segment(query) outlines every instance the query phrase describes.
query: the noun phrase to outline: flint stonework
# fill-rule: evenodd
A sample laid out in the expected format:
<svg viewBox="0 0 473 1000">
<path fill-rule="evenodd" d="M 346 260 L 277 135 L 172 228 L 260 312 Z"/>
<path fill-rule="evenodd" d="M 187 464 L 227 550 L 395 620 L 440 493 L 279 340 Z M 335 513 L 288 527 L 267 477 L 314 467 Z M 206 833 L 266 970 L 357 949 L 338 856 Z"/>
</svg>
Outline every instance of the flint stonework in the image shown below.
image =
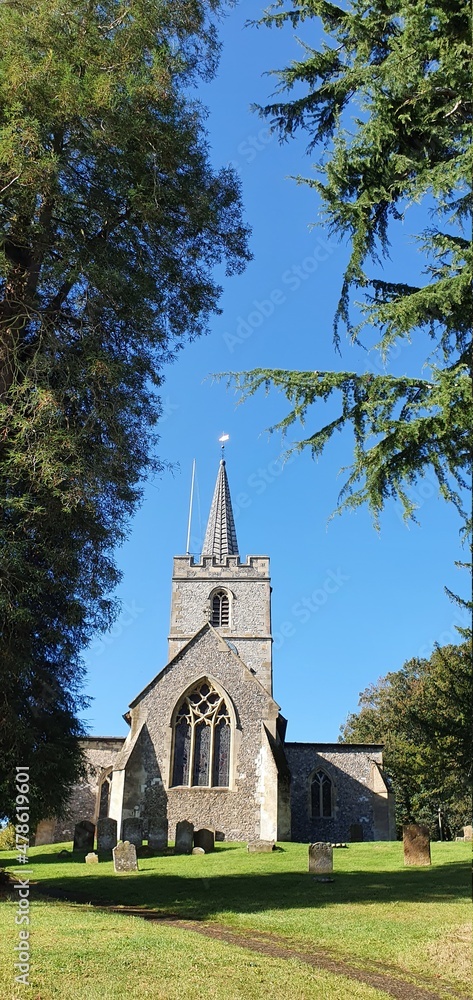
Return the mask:
<svg viewBox="0 0 473 1000">
<path fill-rule="evenodd" d="M 94 824 L 88 821 L 81 821 L 75 825 L 74 832 L 73 851 L 93 851 L 94 847 L 95 829 Z"/>
<path fill-rule="evenodd" d="M 213 851 L 215 846 L 215 831 L 207 828 L 203 828 L 195 831 L 193 839 L 194 847 L 203 849 L 205 853 L 209 853 Z"/>
<path fill-rule="evenodd" d="M 135 845 L 127 841 L 123 842 L 121 840 L 113 850 L 114 872 L 119 873 L 137 871 L 138 867 L 136 849 Z"/>
<path fill-rule="evenodd" d="M 185 820 L 177 822 L 176 826 L 175 841 L 175 846 L 174 850 L 176 854 L 190 854 L 193 848 L 193 842 L 194 828 L 193 824 Z"/>
<path fill-rule="evenodd" d="M 430 839 L 428 827 L 420 824 L 411 824 L 403 827 L 404 864 L 407 866 L 428 866 L 431 864 L 430 843 Z"/>
<path fill-rule="evenodd" d="M 138 848 L 142 846 L 143 840 L 143 824 L 141 818 L 128 817 L 123 820 L 122 829 L 122 836 L 123 840 L 128 842 Z"/>
<path fill-rule="evenodd" d="M 152 819 L 149 821 L 148 834 L 148 847 L 153 850 L 158 851 L 166 850 L 168 846 L 168 823 L 167 819 L 158 820 Z"/>
<path fill-rule="evenodd" d="M 112 851 L 117 844 L 117 821 L 111 818 L 100 818 L 97 823 L 97 851 L 102 852 Z"/>
<path fill-rule="evenodd" d="M 333 872 L 333 850 L 331 844 L 320 842 L 309 845 L 308 853 L 309 869 L 309 873 L 324 874 L 329 874 Z"/>
</svg>

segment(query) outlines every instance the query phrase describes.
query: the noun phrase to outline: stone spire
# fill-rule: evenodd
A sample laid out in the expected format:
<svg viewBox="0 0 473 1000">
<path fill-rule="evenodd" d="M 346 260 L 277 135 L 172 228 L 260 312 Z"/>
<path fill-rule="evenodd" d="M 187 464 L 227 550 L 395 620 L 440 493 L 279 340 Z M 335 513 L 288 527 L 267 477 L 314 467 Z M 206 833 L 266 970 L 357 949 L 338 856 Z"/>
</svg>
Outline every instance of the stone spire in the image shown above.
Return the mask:
<svg viewBox="0 0 473 1000">
<path fill-rule="evenodd" d="M 224 459 L 221 459 L 220 464 L 202 551 L 202 555 L 211 555 L 216 557 L 218 562 L 223 562 L 224 557 L 228 555 L 238 555 L 238 547 L 233 514 L 229 487 Z"/>
</svg>

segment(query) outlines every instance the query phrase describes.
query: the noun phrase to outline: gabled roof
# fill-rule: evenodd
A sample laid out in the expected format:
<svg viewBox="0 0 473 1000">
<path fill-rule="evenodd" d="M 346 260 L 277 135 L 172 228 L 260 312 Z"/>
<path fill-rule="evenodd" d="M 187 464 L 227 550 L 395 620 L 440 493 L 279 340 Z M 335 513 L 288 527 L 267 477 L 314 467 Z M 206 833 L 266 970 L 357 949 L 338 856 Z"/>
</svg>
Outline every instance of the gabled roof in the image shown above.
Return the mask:
<svg viewBox="0 0 473 1000">
<path fill-rule="evenodd" d="M 226 471 L 225 460 L 221 459 L 219 468 L 202 551 L 202 555 L 215 556 L 218 562 L 222 562 L 225 556 L 239 554 L 229 487 Z"/>
<path fill-rule="evenodd" d="M 198 637 L 208 632 L 215 637 L 221 649 L 228 651 L 231 655 L 248 673 L 253 681 L 264 691 L 266 696 L 274 703 L 279 711 L 279 706 L 247 665 L 235 651 L 232 647 L 232 643 L 227 641 L 209 622 L 205 622 L 157 674 L 137 695 L 129 704 L 129 708 L 134 708 L 143 697 L 157 682 L 164 674 L 185 652 L 195 641 Z"/>
</svg>

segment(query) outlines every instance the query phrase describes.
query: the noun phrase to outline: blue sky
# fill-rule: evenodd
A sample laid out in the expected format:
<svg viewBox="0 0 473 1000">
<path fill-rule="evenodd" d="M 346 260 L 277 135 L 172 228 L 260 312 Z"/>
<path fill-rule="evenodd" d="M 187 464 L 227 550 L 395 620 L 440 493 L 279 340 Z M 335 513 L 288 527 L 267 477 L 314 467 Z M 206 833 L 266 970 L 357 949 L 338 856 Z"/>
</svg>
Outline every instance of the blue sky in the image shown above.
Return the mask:
<svg viewBox="0 0 473 1000">
<path fill-rule="evenodd" d="M 379 371 L 377 356 L 343 342 L 341 358 L 334 353 L 331 330 L 348 249 L 331 238 L 318 220 L 318 201 L 313 192 L 288 177 L 308 173 L 317 156 L 307 157 L 303 138 L 281 146 L 249 106 L 270 101 L 276 83 L 264 71 L 284 65 L 301 52 L 292 32 L 243 27 L 247 19 L 260 15 L 261 4 L 250 0 L 231 10 L 222 27 L 223 52 L 216 81 L 201 87 L 200 97 L 209 109 L 208 128 L 213 165 L 233 163 L 241 178 L 246 219 L 252 228 L 251 247 L 254 258 L 242 276 L 223 279 L 222 314 L 212 319 L 210 335 L 186 347 L 165 375 L 159 456 L 177 467 L 147 484 L 143 504 L 131 524 L 129 539 L 116 555 L 124 576 L 117 594 L 123 602 L 121 614 L 110 633 L 94 641 L 85 656 L 92 703 L 85 714 L 92 734 L 119 735 L 129 731 L 122 717 L 130 701 L 166 663 L 173 555 L 185 552 L 192 460 L 196 459 L 197 473 L 191 549 L 199 552 L 220 459 L 218 438 L 223 431 L 231 434 L 226 455 L 240 554 L 269 554 L 273 585 L 274 695 L 289 723 L 289 740 L 334 741 L 348 713 L 357 709 L 358 692 L 414 655 L 429 655 L 434 643 L 457 642 L 458 611 L 443 592 L 446 585 L 457 593 L 466 591 L 466 574 L 453 566 L 462 556 L 459 516 L 440 499 L 433 476 L 412 490 L 421 524 L 405 525 L 398 505 L 388 505 L 377 534 L 366 510 L 329 520 L 344 480 L 339 470 L 351 462 L 351 434 L 341 434 L 316 463 L 304 452 L 283 465 L 284 442 L 265 430 L 287 412 L 283 397 L 260 394 L 241 406 L 233 390 L 209 377 L 213 373 L 261 366 L 312 370 L 341 369 Z M 420 210 L 414 210 L 396 236 L 389 275 L 415 282 L 419 265 L 412 235 L 419 222 Z M 418 373 L 428 351 L 421 337 L 396 349 L 389 371 Z M 307 421 L 308 432 L 329 416 L 323 407 Z M 304 26 L 303 39 L 315 41 L 315 23 Z"/>
</svg>

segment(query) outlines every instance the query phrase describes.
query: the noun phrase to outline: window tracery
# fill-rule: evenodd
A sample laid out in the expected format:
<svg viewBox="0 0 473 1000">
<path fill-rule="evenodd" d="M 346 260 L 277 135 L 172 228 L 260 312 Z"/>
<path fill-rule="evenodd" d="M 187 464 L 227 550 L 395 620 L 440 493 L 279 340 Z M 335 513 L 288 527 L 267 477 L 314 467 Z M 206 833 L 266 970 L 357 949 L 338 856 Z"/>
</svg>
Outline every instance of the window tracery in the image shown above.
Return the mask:
<svg viewBox="0 0 473 1000">
<path fill-rule="evenodd" d="M 174 752 L 172 782 L 173 786 L 180 785 L 214 787 L 228 787 L 230 771 L 231 723 L 229 712 L 224 699 L 212 686 L 209 681 L 200 683 L 196 688 L 184 696 L 177 712 L 174 725 Z"/>
<path fill-rule="evenodd" d="M 332 781 L 324 770 L 319 770 L 312 776 L 311 785 L 311 812 L 312 818 L 330 818 L 332 815 L 332 794 L 333 790 Z"/>
</svg>

